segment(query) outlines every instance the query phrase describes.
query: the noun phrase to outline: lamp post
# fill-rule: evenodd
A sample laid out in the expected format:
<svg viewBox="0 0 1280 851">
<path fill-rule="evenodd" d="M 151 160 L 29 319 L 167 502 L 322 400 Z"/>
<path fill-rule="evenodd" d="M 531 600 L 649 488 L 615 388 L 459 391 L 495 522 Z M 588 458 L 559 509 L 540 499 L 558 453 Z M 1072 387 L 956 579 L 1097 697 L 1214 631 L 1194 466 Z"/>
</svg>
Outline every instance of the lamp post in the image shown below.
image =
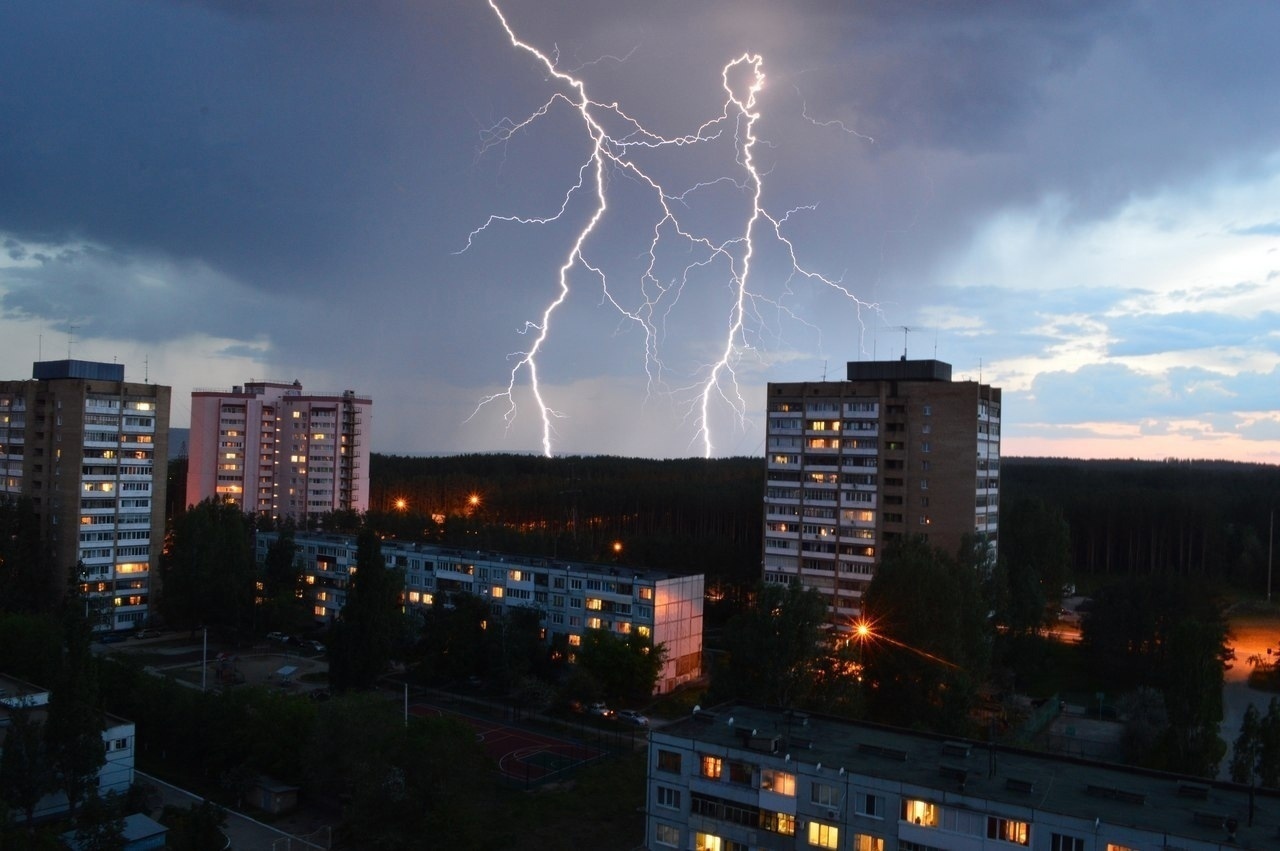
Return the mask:
<svg viewBox="0 0 1280 851">
<path fill-rule="evenodd" d="M 1274 529 L 1274 524 L 1275 508 L 1272 506 L 1270 513 L 1268 549 L 1268 572 L 1267 595 L 1267 602 L 1270 603 L 1272 594 L 1272 576 Z"/>
</svg>

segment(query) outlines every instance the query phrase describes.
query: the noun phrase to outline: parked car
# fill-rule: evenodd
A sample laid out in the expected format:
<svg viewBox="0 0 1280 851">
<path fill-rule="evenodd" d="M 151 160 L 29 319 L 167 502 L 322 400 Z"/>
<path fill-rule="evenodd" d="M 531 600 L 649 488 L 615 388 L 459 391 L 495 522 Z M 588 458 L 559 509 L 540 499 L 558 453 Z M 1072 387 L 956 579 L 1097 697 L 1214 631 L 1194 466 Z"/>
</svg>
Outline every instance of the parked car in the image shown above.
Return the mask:
<svg viewBox="0 0 1280 851">
<path fill-rule="evenodd" d="M 289 641 L 289 636 L 282 632 L 275 631 L 267 633 L 266 638 L 269 640 L 287 644 Z"/>
<path fill-rule="evenodd" d="M 604 702 L 593 702 L 588 707 L 588 714 L 600 717 L 612 717 L 614 711 L 609 709 Z"/>
<path fill-rule="evenodd" d="M 159 637 L 159 632 L 153 629 L 142 629 L 134 634 L 134 638 L 139 639 L 147 639 Z"/>
<path fill-rule="evenodd" d="M 630 710 L 621 710 L 617 712 L 616 716 L 620 721 L 638 726 L 648 726 L 649 722 L 647 717 L 638 711 Z"/>
<path fill-rule="evenodd" d="M 326 648 L 324 644 L 317 640 L 303 639 L 299 639 L 296 643 L 305 650 L 307 650 L 318 653 L 324 653 Z"/>
</svg>

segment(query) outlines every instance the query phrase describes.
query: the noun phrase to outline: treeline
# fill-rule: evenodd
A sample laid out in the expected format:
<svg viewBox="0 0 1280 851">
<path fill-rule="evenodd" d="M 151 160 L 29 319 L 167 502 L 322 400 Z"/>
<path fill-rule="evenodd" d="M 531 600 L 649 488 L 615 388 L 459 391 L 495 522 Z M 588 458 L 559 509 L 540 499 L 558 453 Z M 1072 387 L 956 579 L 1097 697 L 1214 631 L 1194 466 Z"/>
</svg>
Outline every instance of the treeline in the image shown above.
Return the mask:
<svg viewBox="0 0 1280 851">
<path fill-rule="evenodd" d="M 1033 497 L 1060 511 L 1069 528 L 1073 571 L 1099 578 L 1104 584 L 1124 576 L 1157 576 L 1219 580 L 1240 588 L 1263 591 L 1266 582 L 1269 524 L 1272 511 L 1280 499 L 1280 466 L 1204 461 L 1085 461 L 1069 459 L 1007 458 L 1003 461 L 1002 502 L 1006 505 L 1021 497 Z"/>
<path fill-rule="evenodd" d="M 399 514 L 404 536 L 442 536 L 454 544 L 468 541 L 493 550 L 530 552 L 591 561 L 609 561 L 666 568 L 676 572 L 704 572 L 711 581 L 754 582 L 759 571 L 764 464 L 757 458 L 659 460 L 611 457 L 547 457 L 516 455 L 470 455 L 443 457 L 372 456 L 370 463 L 371 512 L 380 528 L 396 529 Z"/>
<path fill-rule="evenodd" d="M 765 464 L 761 458 L 655 460 L 611 457 L 544 457 L 488 454 L 425 458 L 375 455 L 371 459 L 372 513 L 387 515 L 381 527 L 402 528 L 404 537 L 436 537 L 495 549 L 663 567 L 679 572 L 705 572 L 711 585 L 748 586 L 759 580 Z M 1024 499 L 1035 499 L 1062 516 L 1069 528 L 1071 569 L 1077 575 L 1097 575 L 1103 582 L 1137 575 L 1208 578 L 1261 591 L 1266 583 L 1269 514 L 1280 499 L 1280 466 L 1205 461 L 1092 461 L 1045 458 L 1004 458 L 1001 500 L 1006 509 Z M 430 519 L 446 518 L 444 529 Z"/>
</svg>

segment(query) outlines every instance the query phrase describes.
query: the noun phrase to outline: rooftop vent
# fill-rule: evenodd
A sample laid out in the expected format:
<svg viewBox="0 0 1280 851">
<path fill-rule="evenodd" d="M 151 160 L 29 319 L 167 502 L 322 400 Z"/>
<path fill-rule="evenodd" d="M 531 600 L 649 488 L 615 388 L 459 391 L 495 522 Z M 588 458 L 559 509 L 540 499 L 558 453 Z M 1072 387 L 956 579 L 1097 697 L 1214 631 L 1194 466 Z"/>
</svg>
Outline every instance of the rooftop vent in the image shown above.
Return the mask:
<svg viewBox="0 0 1280 851">
<path fill-rule="evenodd" d="M 1126 803 L 1141 805 L 1145 804 L 1145 794 L 1117 788 L 1092 784 L 1088 784 L 1085 792 L 1091 796 L 1111 799 Z"/>
<path fill-rule="evenodd" d="M 971 746 L 966 742 L 949 741 L 942 744 L 942 753 L 948 756 L 968 758 L 970 754 Z"/>
<path fill-rule="evenodd" d="M 1209 790 L 1209 785 L 1184 781 L 1178 784 L 1177 794 L 1179 797 L 1201 799 L 1207 799 Z"/>
<path fill-rule="evenodd" d="M 859 745 L 859 751 L 863 753 L 878 756 L 897 761 L 905 762 L 908 758 L 908 753 L 904 750 L 868 743 L 863 743 Z"/>
<path fill-rule="evenodd" d="M 1034 785 L 1032 781 L 1026 779 L 1010 777 L 1006 779 L 1006 789 L 1010 791 L 1024 794 L 1028 794 L 1034 791 Z"/>
</svg>

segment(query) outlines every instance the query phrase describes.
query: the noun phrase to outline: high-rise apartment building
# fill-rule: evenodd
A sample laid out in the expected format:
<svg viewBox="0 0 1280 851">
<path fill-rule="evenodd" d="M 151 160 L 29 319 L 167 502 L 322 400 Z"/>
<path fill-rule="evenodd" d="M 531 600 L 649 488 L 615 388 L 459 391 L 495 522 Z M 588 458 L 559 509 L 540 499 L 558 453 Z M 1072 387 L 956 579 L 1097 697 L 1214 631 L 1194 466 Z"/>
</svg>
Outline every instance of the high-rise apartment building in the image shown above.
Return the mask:
<svg viewBox="0 0 1280 851">
<path fill-rule="evenodd" d="M 846 381 L 768 384 L 767 467 L 763 569 L 766 583 L 788 584 L 795 580 L 824 594 L 835 623 L 861 614 L 861 600 L 889 540 L 909 535 L 925 535 L 933 546 L 955 552 L 965 535 L 976 535 L 995 554 L 998 526 L 1001 390 L 975 381 L 952 381 L 950 364 L 934 360 L 848 362 Z"/>
<path fill-rule="evenodd" d="M 227 391 L 199 390 L 192 392 L 186 503 L 192 505 L 210 498 L 239 505 L 244 512 L 302 521 L 311 516 L 339 510 L 367 511 L 369 499 L 369 434 L 372 400 L 349 390 L 339 394 L 306 394 L 300 383 L 254 381 Z"/>
<path fill-rule="evenodd" d="M 124 381 L 124 365 L 73 360 L 35 362 L 32 380 L 0 381 L 0 494 L 31 499 L 57 587 L 62 587 L 78 563 L 98 629 L 121 630 L 134 628 L 148 621 L 163 538 L 169 417 L 171 388 L 164 386 Z"/>
</svg>

